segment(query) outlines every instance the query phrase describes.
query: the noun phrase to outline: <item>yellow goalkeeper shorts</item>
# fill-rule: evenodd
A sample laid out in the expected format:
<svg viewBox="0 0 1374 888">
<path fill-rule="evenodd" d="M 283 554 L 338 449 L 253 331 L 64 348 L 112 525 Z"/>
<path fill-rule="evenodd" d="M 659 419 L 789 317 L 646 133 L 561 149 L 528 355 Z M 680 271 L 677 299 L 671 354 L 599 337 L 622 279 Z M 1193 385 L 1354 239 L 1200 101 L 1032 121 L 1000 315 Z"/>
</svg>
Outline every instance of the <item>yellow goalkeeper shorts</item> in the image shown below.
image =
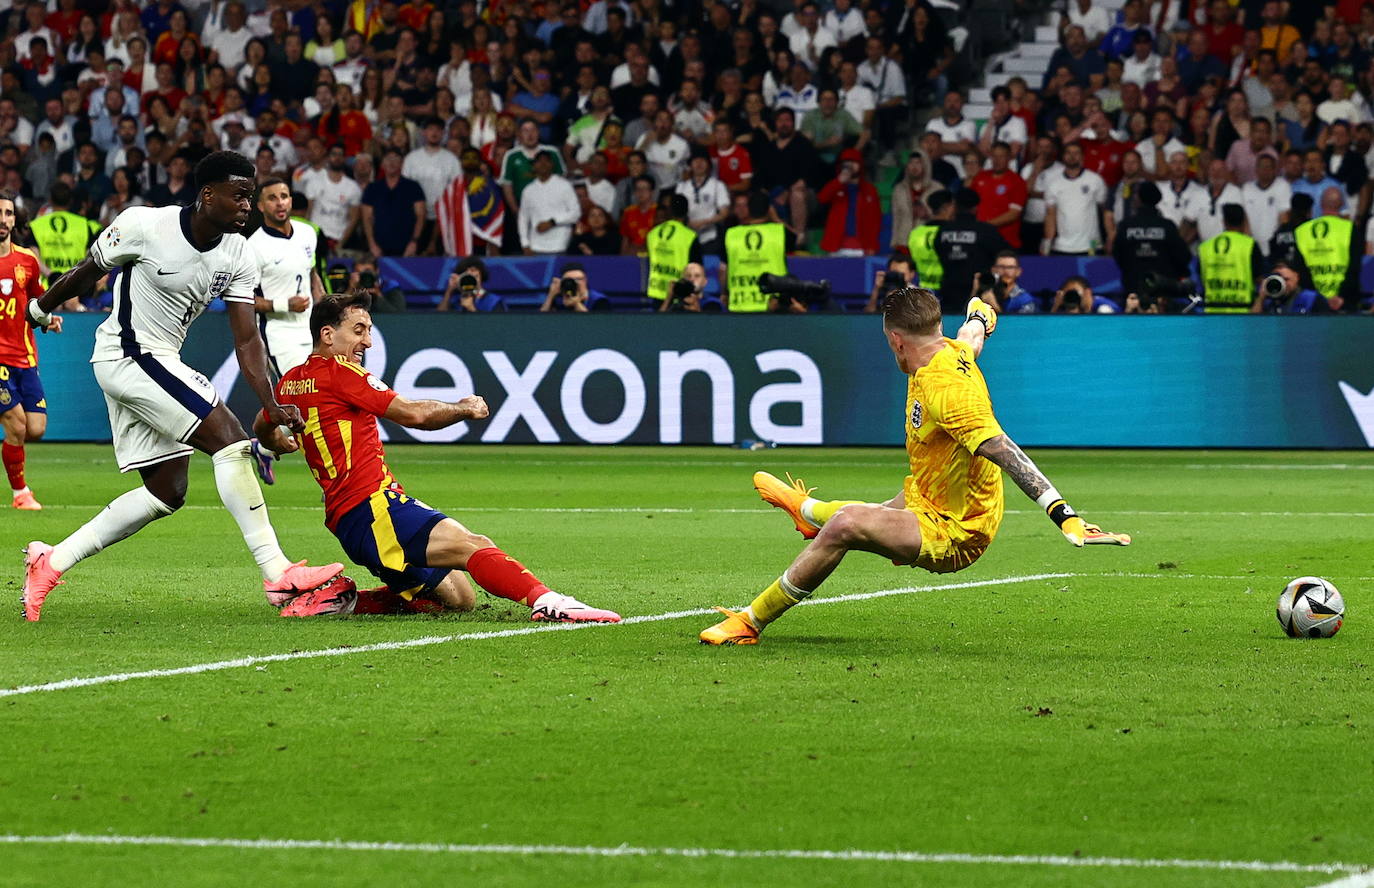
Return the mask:
<svg viewBox="0 0 1374 888">
<path fill-rule="evenodd" d="M 983 554 L 991 543 L 1000 522 L 1000 516 L 984 516 L 968 521 L 963 521 L 926 509 L 908 506 L 908 510 L 917 516 L 920 526 L 922 540 L 918 557 L 909 565 L 937 573 L 951 573 L 969 567 Z"/>
</svg>

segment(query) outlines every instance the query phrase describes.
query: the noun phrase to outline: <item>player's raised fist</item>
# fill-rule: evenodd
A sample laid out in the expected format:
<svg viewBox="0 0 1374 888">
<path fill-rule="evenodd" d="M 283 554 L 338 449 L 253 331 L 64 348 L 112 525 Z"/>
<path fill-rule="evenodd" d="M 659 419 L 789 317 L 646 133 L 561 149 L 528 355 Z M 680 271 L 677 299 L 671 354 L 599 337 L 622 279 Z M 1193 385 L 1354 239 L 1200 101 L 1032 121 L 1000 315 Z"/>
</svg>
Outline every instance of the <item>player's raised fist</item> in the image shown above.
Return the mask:
<svg viewBox="0 0 1374 888">
<path fill-rule="evenodd" d="M 463 399 L 458 402 L 459 407 L 465 411 L 467 419 L 479 420 L 486 419 L 490 414 L 489 408 L 484 398 L 474 395 Z"/>
</svg>

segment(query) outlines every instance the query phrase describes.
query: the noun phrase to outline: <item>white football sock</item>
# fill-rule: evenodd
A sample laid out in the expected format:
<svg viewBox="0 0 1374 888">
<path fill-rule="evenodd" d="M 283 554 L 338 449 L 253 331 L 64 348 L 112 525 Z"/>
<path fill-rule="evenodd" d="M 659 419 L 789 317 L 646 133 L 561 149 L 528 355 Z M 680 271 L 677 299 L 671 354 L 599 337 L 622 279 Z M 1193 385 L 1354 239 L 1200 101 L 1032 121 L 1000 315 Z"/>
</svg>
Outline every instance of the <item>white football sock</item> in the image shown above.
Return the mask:
<svg viewBox="0 0 1374 888">
<path fill-rule="evenodd" d="M 60 572 L 65 572 L 80 561 L 130 536 L 152 521 L 172 514 L 173 510 L 144 487 L 139 487 L 124 494 L 114 500 L 92 519 L 53 548 L 49 563 Z"/>
<path fill-rule="evenodd" d="M 802 504 L 799 510 L 803 518 L 812 525 L 819 528 L 823 525 L 815 516 L 813 510 L 816 505 L 820 504 L 820 501 L 809 496 Z"/>
<path fill-rule="evenodd" d="M 246 543 L 266 580 L 276 582 L 292 563 L 284 556 L 268 517 L 265 503 L 252 461 L 250 443 L 245 440 L 226 447 L 212 456 L 212 460 L 217 490 L 224 505 L 237 522 Z"/>
</svg>

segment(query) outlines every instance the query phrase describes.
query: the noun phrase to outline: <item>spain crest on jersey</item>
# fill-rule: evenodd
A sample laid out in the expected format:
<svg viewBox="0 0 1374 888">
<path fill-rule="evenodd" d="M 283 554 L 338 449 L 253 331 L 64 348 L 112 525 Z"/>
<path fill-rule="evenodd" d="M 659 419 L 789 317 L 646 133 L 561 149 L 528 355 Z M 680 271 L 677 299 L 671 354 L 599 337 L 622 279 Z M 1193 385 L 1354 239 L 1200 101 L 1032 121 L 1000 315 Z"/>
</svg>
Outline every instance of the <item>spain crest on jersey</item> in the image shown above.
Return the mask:
<svg viewBox="0 0 1374 888">
<path fill-rule="evenodd" d="M 208 291 L 210 298 L 219 298 L 226 291 L 231 279 L 231 272 L 227 271 L 218 271 L 213 273 L 209 284 Z"/>
</svg>

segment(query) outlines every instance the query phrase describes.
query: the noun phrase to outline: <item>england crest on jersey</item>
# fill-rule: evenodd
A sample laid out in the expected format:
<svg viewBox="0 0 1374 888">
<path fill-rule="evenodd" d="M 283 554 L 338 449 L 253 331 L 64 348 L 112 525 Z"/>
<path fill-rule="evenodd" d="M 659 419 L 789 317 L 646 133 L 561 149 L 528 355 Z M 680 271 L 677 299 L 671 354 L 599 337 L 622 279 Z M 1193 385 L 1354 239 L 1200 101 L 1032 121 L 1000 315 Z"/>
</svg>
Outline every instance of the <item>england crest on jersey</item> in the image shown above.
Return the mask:
<svg viewBox="0 0 1374 888">
<path fill-rule="evenodd" d="M 919 429 L 923 421 L 923 406 L 919 401 L 913 400 L 910 417 L 910 421 L 912 429 Z"/>
<path fill-rule="evenodd" d="M 218 298 L 223 295 L 229 284 L 233 273 L 226 271 L 218 271 L 213 273 L 209 283 L 208 292 L 211 299 Z"/>
</svg>

